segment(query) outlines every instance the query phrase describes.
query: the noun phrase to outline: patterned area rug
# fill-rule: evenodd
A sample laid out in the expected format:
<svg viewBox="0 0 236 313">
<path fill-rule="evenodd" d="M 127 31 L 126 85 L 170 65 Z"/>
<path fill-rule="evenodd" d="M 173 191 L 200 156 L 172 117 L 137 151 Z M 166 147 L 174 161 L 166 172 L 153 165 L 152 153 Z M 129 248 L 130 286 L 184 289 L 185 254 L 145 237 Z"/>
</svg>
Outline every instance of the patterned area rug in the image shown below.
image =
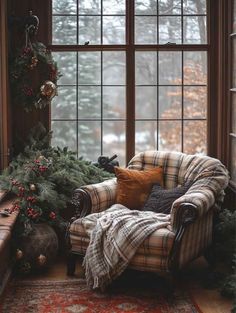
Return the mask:
<svg viewBox="0 0 236 313">
<path fill-rule="evenodd" d="M 122 281 L 122 279 L 117 283 L 113 283 L 104 293 L 91 291 L 87 287 L 84 279 L 69 279 L 64 281 L 22 280 L 13 280 L 9 285 L 0 305 L 0 312 L 3 313 L 195 313 L 199 312 L 185 291 L 177 290 L 171 299 L 164 294 L 159 282 L 159 286 L 144 281 L 138 285 L 136 281 Z"/>
</svg>

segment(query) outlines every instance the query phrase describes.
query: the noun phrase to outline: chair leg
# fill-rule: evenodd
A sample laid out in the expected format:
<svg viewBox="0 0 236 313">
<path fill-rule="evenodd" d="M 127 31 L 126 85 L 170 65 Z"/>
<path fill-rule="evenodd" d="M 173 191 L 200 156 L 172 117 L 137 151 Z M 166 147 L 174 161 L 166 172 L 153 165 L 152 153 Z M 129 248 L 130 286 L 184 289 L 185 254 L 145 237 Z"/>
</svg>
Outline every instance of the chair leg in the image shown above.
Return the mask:
<svg viewBox="0 0 236 313">
<path fill-rule="evenodd" d="M 174 299 L 174 296 L 176 284 L 175 285 L 176 281 L 175 277 L 172 273 L 168 273 L 162 274 L 158 273 L 157 275 L 158 281 L 159 279 L 158 285 L 159 283 L 162 291 L 163 296 L 170 302 Z"/>
<path fill-rule="evenodd" d="M 209 247 L 204 253 L 204 257 L 207 262 L 208 263 L 210 268 L 213 269 L 215 268 L 216 263 L 216 259 L 214 255 L 214 252 L 212 247 Z"/>
<path fill-rule="evenodd" d="M 71 252 L 68 254 L 67 261 L 67 276 L 74 276 L 76 265 L 76 263 L 77 255 Z"/>
<path fill-rule="evenodd" d="M 170 275 L 166 275 L 164 279 L 164 287 L 163 285 L 164 293 L 165 295 L 168 300 L 169 301 L 171 302 L 173 300 L 175 291 L 176 283 L 175 285 L 176 281 L 175 276 L 172 274 L 168 274 Z"/>
</svg>

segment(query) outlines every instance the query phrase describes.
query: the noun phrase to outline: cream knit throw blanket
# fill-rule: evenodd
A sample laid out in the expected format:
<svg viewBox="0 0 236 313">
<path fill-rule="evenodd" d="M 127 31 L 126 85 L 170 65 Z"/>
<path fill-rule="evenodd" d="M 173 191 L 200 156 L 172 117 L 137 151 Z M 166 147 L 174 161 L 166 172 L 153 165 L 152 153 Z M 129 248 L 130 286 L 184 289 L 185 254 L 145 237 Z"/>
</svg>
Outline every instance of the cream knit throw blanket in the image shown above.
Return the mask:
<svg viewBox="0 0 236 313">
<path fill-rule="evenodd" d="M 98 288 L 102 290 L 113 280 L 119 276 L 125 269 L 140 245 L 151 233 L 160 228 L 167 227 L 170 223 L 170 215 L 160 213 L 156 213 L 147 211 L 143 212 L 135 210 L 131 210 L 119 204 L 115 204 L 110 208 L 103 212 L 91 214 L 81 219 L 83 225 L 85 230 L 90 237 L 90 242 L 86 252 L 83 264 L 84 269 L 88 286 L 93 289 Z"/>
</svg>

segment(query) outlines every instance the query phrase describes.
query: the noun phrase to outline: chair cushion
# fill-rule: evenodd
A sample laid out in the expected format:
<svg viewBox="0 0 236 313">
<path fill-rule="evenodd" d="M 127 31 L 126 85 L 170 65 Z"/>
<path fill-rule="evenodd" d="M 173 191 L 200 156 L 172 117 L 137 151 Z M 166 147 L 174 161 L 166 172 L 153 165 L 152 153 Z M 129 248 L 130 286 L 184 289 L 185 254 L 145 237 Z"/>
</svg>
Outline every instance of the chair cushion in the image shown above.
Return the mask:
<svg viewBox="0 0 236 313">
<path fill-rule="evenodd" d="M 153 232 L 151 235 L 147 237 L 137 250 L 136 254 L 145 255 L 152 255 L 164 257 L 168 256 L 172 247 L 174 240 L 175 235 L 170 229 L 166 228 L 162 228 Z M 86 226 L 85 224 L 81 222 L 81 219 L 78 219 L 72 223 L 70 227 L 70 239 L 72 247 L 72 251 L 81 254 L 85 254 L 88 245 L 90 240 L 90 238 L 85 230 Z M 90 228 L 88 224 L 88 228 Z"/>
<path fill-rule="evenodd" d="M 158 184 L 154 184 L 152 188 L 151 192 L 147 200 L 144 205 L 141 209 L 143 211 L 152 211 L 158 213 L 163 213 L 168 214 L 170 213 L 173 202 L 181 196 L 185 194 L 189 187 L 188 185 L 184 186 L 177 187 L 172 189 L 165 189 L 161 186 Z"/>
<path fill-rule="evenodd" d="M 163 171 L 161 167 L 157 167 L 149 169 L 142 171 L 136 170 L 132 170 L 116 167 L 115 168 L 115 172 L 117 179 L 117 187 L 116 202 L 125 206 L 131 209 L 141 209 L 146 200 L 152 188 L 153 184 L 157 183 L 162 184 L 163 180 Z"/>
</svg>

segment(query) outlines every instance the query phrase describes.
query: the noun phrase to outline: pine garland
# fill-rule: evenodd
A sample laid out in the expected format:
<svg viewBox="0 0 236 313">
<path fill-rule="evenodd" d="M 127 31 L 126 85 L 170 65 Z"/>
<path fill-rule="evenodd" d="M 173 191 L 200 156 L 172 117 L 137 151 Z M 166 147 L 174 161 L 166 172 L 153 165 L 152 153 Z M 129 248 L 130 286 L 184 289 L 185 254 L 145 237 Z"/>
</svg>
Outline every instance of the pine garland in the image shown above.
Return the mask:
<svg viewBox="0 0 236 313">
<path fill-rule="evenodd" d="M 29 138 L 29 144 L 25 147 L 24 152 L 18 155 L 3 172 L 0 178 L 0 189 L 10 191 L 18 197 L 12 210 L 19 210 L 19 215 L 17 223 L 17 233 L 21 236 L 30 232 L 32 228 L 32 223 L 36 223 L 45 222 L 51 225 L 56 225 L 63 228 L 66 225 L 61 216 L 61 212 L 66 209 L 68 203 L 71 199 L 72 193 L 75 189 L 87 184 L 100 182 L 113 176 L 109 173 L 95 166 L 90 162 L 83 159 L 84 158 L 77 159 L 74 153 L 65 148 L 55 148 L 50 146 L 49 142 L 51 137 L 51 133 L 47 133 L 41 124 L 33 129 Z"/>
<path fill-rule="evenodd" d="M 214 265 L 220 264 L 224 264 L 223 269 L 214 271 L 212 271 L 206 275 L 205 275 L 203 280 L 204 284 L 207 288 L 218 288 L 223 296 L 234 299 L 232 312 L 236 313 L 236 208 L 228 209 L 223 207 L 221 212 L 217 218 L 214 225 L 213 232 L 213 240 L 211 248 L 208 251 L 207 259 Z"/>
<path fill-rule="evenodd" d="M 219 215 L 219 219 L 215 226 L 214 233 L 213 248 L 214 258 L 219 261 L 223 261 L 227 266 L 230 270 L 230 272 L 225 278 L 221 287 L 221 295 L 231 298 L 235 300 L 233 306 L 233 312 L 236 312 L 236 210 L 230 210 L 225 208 Z"/>
</svg>

